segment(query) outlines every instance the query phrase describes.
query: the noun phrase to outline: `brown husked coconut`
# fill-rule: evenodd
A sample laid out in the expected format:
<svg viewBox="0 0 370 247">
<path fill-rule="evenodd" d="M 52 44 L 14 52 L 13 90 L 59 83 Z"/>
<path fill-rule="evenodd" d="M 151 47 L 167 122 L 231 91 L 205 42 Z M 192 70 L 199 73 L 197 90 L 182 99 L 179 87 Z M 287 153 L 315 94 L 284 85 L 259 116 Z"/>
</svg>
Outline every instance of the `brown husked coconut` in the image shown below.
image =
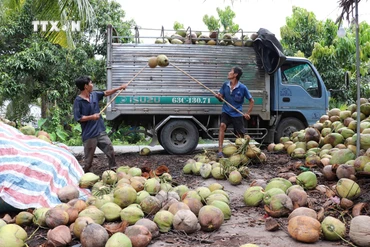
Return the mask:
<svg viewBox="0 0 370 247">
<path fill-rule="evenodd" d="M 177 202 L 173 203 L 169 208 L 168 211 L 174 215 L 178 212 L 176 211 L 182 210 L 180 209 L 185 209 L 190 210 L 189 206 L 183 202 Z"/>
<path fill-rule="evenodd" d="M 156 223 L 149 219 L 145 218 L 139 220 L 134 224 L 136 225 L 140 225 L 144 226 L 151 232 L 152 236 L 152 238 L 155 238 L 160 236 L 159 229 Z"/>
<path fill-rule="evenodd" d="M 316 211 L 310 208 L 306 207 L 300 207 L 293 210 L 288 217 L 288 221 L 292 218 L 298 216 L 306 216 L 311 217 L 315 219 L 318 217 Z"/>
<path fill-rule="evenodd" d="M 70 200 L 67 204 L 78 210 L 78 212 L 80 212 L 86 208 L 87 207 L 87 203 L 83 200 L 79 199 L 73 199 L 71 200 Z"/>
<path fill-rule="evenodd" d="M 317 142 L 318 143 L 319 143 L 321 135 L 319 131 L 317 129 L 310 127 L 305 130 L 305 135 L 304 137 L 306 142 L 313 141 Z"/>
<path fill-rule="evenodd" d="M 195 198 L 191 198 L 187 197 L 182 200 L 183 204 L 184 202 L 196 216 L 198 215 L 200 210 L 203 206 L 202 202 Z"/>
<path fill-rule="evenodd" d="M 66 202 L 66 203 L 73 199 L 75 199 L 79 197 L 79 192 L 76 186 L 70 185 L 68 185 L 64 187 L 58 190 L 60 191 L 57 192 L 58 198 L 59 198 L 61 202 Z"/>
<path fill-rule="evenodd" d="M 174 215 L 173 222 L 173 227 L 174 229 L 179 231 L 183 231 L 188 234 L 194 233 L 195 232 L 200 229 L 200 226 L 198 222 L 198 218 L 196 216 L 192 211 L 188 210 L 180 210 Z"/>
<path fill-rule="evenodd" d="M 306 206 L 308 202 L 308 196 L 306 192 L 306 191 L 299 189 L 294 189 L 289 192 L 288 196 L 292 201 L 294 209 L 295 208 L 302 207 L 302 206 Z"/>
<path fill-rule="evenodd" d="M 74 222 L 75 222 L 75 221 L 78 217 L 79 212 L 78 211 L 76 208 L 72 207 L 69 208 L 65 211 L 68 213 L 69 219 L 68 223 L 70 224 Z"/>
<path fill-rule="evenodd" d="M 86 226 L 83 230 L 80 237 L 81 243 L 83 247 L 105 247 L 105 245 L 109 238 L 109 234 L 108 233 L 104 227 L 100 225 L 95 223 L 91 223 Z"/>
<path fill-rule="evenodd" d="M 292 218 L 291 218 L 288 223 L 288 232 L 291 237 L 296 240 L 302 242 L 309 243 L 313 243 L 318 241 L 320 237 L 321 225 L 319 221 L 318 220 L 308 216 L 296 216 Z"/>
<path fill-rule="evenodd" d="M 210 205 L 205 205 L 207 206 L 203 206 L 199 212 L 198 219 L 199 222 L 202 230 L 207 232 L 216 230 L 220 228 L 224 221 L 224 215 L 222 211 L 218 208 L 214 206 Z"/>
<path fill-rule="evenodd" d="M 64 210 L 60 208 L 56 207 L 54 207 L 47 211 L 45 215 L 45 221 L 46 225 L 50 228 L 54 228 L 60 225 L 67 225 L 69 221 L 69 217 L 68 213 Z"/>
<path fill-rule="evenodd" d="M 68 227 L 64 225 L 60 225 L 52 229 L 47 232 L 47 246 L 51 246 L 58 247 L 68 246 L 71 243 L 72 239 L 71 233 L 69 227 Z"/>
<path fill-rule="evenodd" d="M 349 236 L 352 242 L 361 247 L 370 246 L 370 216 L 360 215 L 355 217 L 351 219 L 350 225 Z"/>
<path fill-rule="evenodd" d="M 141 225 L 134 225 L 126 228 L 125 233 L 130 239 L 133 247 L 144 247 L 148 246 L 152 238 L 152 235 L 150 231 L 145 226 Z"/>
</svg>

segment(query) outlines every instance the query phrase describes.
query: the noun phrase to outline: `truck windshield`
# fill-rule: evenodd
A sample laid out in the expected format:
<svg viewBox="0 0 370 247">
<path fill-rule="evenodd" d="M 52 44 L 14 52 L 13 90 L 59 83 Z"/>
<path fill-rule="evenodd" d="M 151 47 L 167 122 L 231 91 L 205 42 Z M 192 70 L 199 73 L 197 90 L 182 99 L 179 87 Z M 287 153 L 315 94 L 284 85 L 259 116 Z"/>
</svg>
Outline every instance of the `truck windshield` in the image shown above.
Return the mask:
<svg viewBox="0 0 370 247">
<path fill-rule="evenodd" d="M 302 62 L 287 62 L 281 67 L 282 79 L 283 84 L 294 84 L 300 86 L 306 90 L 312 97 L 317 97 L 317 98 L 321 97 L 321 90 L 318 81 L 317 77 L 309 64 Z"/>
</svg>

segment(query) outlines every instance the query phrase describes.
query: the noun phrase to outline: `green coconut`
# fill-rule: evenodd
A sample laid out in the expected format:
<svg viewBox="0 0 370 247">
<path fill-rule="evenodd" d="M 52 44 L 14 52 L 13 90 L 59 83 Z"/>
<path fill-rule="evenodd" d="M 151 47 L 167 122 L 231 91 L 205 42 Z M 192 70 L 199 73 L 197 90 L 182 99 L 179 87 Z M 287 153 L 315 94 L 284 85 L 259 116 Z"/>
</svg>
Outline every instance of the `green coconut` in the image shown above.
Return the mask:
<svg viewBox="0 0 370 247">
<path fill-rule="evenodd" d="M 328 135 L 324 137 L 324 143 L 327 144 L 331 144 L 333 147 L 337 145 L 337 144 L 344 143 L 344 138 L 341 134 L 337 133 L 332 133 L 328 134 Z"/>
<path fill-rule="evenodd" d="M 2 219 L 0 219 L 0 228 L 5 225 L 8 224 Z"/>
<path fill-rule="evenodd" d="M 33 217 L 34 217 L 32 213 L 24 211 L 20 212 L 15 216 L 15 223 L 18 225 L 23 226 L 30 225 L 33 221 Z M 0 226 L 1 228 L 1 224 L 0 222 Z"/>
<path fill-rule="evenodd" d="M 114 191 L 113 195 L 114 197 L 113 202 L 120 206 L 122 208 L 124 208 L 131 204 L 136 202 L 137 194 L 136 190 L 131 187 L 123 187 L 119 188 L 116 188 Z"/>
<path fill-rule="evenodd" d="M 169 232 L 172 226 L 173 220 L 174 215 L 170 212 L 165 210 L 161 210 L 155 214 L 153 221 L 157 224 L 158 227 L 160 232 L 164 233 Z"/>
<path fill-rule="evenodd" d="M 160 191 L 161 187 L 160 182 L 155 178 L 150 178 L 146 180 L 144 184 L 144 190 L 148 192 L 151 195 L 155 195 Z"/>
<path fill-rule="evenodd" d="M 214 201 L 219 200 L 217 201 L 222 201 L 228 204 L 230 204 L 230 201 L 228 196 L 224 194 L 216 193 L 217 194 L 213 194 L 209 195 L 206 199 L 206 202 L 208 205 L 212 203 Z"/>
<path fill-rule="evenodd" d="M 203 164 L 202 162 L 196 162 L 192 164 L 192 173 L 196 175 L 200 175 L 200 171 L 201 167 Z"/>
<path fill-rule="evenodd" d="M 34 215 L 33 219 L 33 223 L 36 225 L 41 226 L 46 226 L 46 220 L 45 222 L 46 217 L 46 213 L 48 212 L 50 208 L 40 207 L 42 208 L 38 208 L 33 211 L 33 215 Z"/>
<path fill-rule="evenodd" d="M 103 183 L 111 185 L 116 183 L 117 181 L 117 175 L 115 171 L 111 170 L 107 170 L 102 173 L 102 177 Z"/>
<path fill-rule="evenodd" d="M 353 167 L 354 166 L 356 171 L 363 171 L 366 164 L 370 162 L 370 157 L 368 156 L 361 156 L 357 157 L 354 161 Z"/>
<path fill-rule="evenodd" d="M 225 146 L 222 151 L 223 153 L 226 157 L 230 157 L 232 155 L 237 152 L 238 148 L 236 145 L 232 144 L 229 144 Z"/>
<path fill-rule="evenodd" d="M 80 180 L 79 181 L 79 187 L 84 188 L 88 188 L 94 185 L 100 178 L 99 176 L 91 172 L 88 172 L 81 176 Z"/>
<path fill-rule="evenodd" d="M 204 201 L 205 203 L 205 200 L 211 193 L 210 189 L 207 187 L 198 187 L 195 189 L 199 196 L 201 197 L 203 203 Z"/>
<path fill-rule="evenodd" d="M 285 192 L 292 184 L 289 180 L 282 178 L 275 178 L 271 179 L 267 185 L 266 184 L 265 191 L 271 190 L 269 189 L 273 188 L 279 188 L 283 190 Z"/>
<path fill-rule="evenodd" d="M 241 184 L 242 178 L 242 176 L 239 171 L 235 170 L 231 172 L 230 173 L 228 177 L 228 181 L 233 185 L 237 185 Z"/>
<path fill-rule="evenodd" d="M 194 198 L 200 201 L 201 201 L 201 198 L 196 190 L 190 190 L 186 192 L 186 194 L 185 192 L 181 198 L 182 200 L 186 198 Z"/>
<path fill-rule="evenodd" d="M 132 247 L 132 244 L 130 239 L 128 236 L 121 232 L 116 232 L 110 237 L 106 243 L 105 247 Z"/>
<path fill-rule="evenodd" d="M 212 166 L 212 165 L 208 163 L 203 163 L 205 164 L 202 164 L 200 168 L 199 173 L 201 176 L 201 177 L 205 178 L 209 178 L 211 176 Z"/>
<path fill-rule="evenodd" d="M 127 174 L 129 169 L 131 168 L 128 166 L 121 166 L 116 169 L 116 173 L 123 172 Z"/>
<path fill-rule="evenodd" d="M 148 215 L 149 214 L 153 215 L 158 212 L 161 208 L 161 202 L 157 197 L 153 196 L 147 196 L 141 201 L 140 205 L 143 212 Z"/>
<path fill-rule="evenodd" d="M 208 186 L 208 187 L 211 192 L 215 191 L 216 190 L 223 190 L 224 186 L 222 184 L 218 183 L 213 183 Z"/>
<path fill-rule="evenodd" d="M 193 163 L 197 162 L 193 159 L 189 159 L 186 163 L 184 167 L 183 166 L 183 170 L 184 174 L 191 174 L 192 170 Z"/>
<path fill-rule="evenodd" d="M 296 179 L 297 180 L 297 184 L 301 186 L 305 189 L 314 189 L 317 185 L 317 178 L 315 174 L 311 171 L 306 171 L 299 174 Z"/>
<path fill-rule="evenodd" d="M 169 65 L 169 60 L 166 55 L 158 55 L 157 58 L 157 62 L 158 66 L 163 67 L 165 67 Z"/>
<path fill-rule="evenodd" d="M 27 234 L 24 229 L 19 226 L 15 224 L 9 224 L 0 228 L 0 246 L 22 247 L 25 245 L 24 241 L 27 237 Z M 18 227 L 13 227 L 16 226 Z M 23 237 L 25 236 L 26 238 Z"/>
<path fill-rule="evenodd" d="M 337 182 L 336 187 L 336 191 L 338 195 L 342 198 L 346 198 L 350 200 L 352 200 L 357 198 L 360 196 L 361 190 L 358 184 L 354 181 L 350 179 L 346 178 L 342 178 Z"/>
<path fill-rule="evenodd" d="M 22 242 L 26 240 L 28 236 L 27 232 L 20 226 L 16 224 L 7 224 L 0 228 L 0 236 L 9 235 L 13 235 L 11 236 L 18 238 L 16 239 L 22 240 Z M 12 245 L 2 245 L 5 247 L 5 246 L 9 246 L 10 247 Z"/>
<path fill-rule="evenodd" d="M 29 125 L 28 125 L 21 127 L 19 130 L 25 135 L 29 135 L 34 136 L 36 132 L 34 127 Z"/>
<path fill-rule="evenodd" d="M 293 158 L 305 158 L 306 153 L 305 149 L 297 147 L 292 151 L 291 156 Z"/>
<path fill-rule="evenodd" d="M 324 219 L 321 223 L 321 228 L 325 239 L 331 241 L 336 241 L 340 240 L 344 238 L 346 233 L 346 228 L 345 224 L 338 219 L 331 216 L 328 216 L 324 218 Z"/>
<path fill-rule="evenodd" d="M 273 196 L 277 194 L 285 194 L 285 193 L 282 189 L 278 188 L 271 188 L 270 190 L 266 191 L 265 192 L 263 195 L 263 201 L 265 205 L 269 205 L 272 197 Z"/>
<path fill-rule="evenodd" d="M 166 182 L 160 184 L 161 186 L 161 190 L 168 192 L 168 191 L 172 191 L 173 189 L 172 185 L 170 183 Z"/>
<path fill-rule="evenodd" d="M 283 152 L 285 149 L 285 147 L 283 143 L 277 143 L 279 144 L 275 144 L 273 148 L 273 151 L 278 152 Z"/>
<path fill-rule="evenodd" d="M 230 206 L 226 203 L 222 201 L 215 200 L 214 202 L 213 200 L 211 204 L 208 204 L 214 206 L 218 208 L 222 211 L 224 215 L 224 219 L 227 220 L 231 218 L 231 211 Z"/>
<path fill-rule="evenodd" d="M 127 172 L 127 174 L 131 175 L 132 177 L 137 176 L 141 176 L 142 174 L 142 170 L 140 168 L 136 167 L 131 167 Z"/>
<path fill-rule="evenodd" d="M 151 152 L 149 148 L 145 147 L 141 149 L 139 153 L 141 156 L 148 156 Z"/>
<path fill-rule="evenodd" d="M 114 221 L 119 219 L 120 217 L 121 207 L 116 204 L 112 202 L 108 202 L 106 203 L 100 207 L 100 210 L 104 213 L 105 217 L 106 220 L 110 222 L 110 221 Z"/>
<path fill-rule="evenodd" d="M 211 173 L 213 178 L 220 180 L 225 179 L 224 170 L 222 167 L 216 167 L 212 169 Z"/>
<path fill-rule="evenodd" d="M 87 208 L 81 211 L 78 215 L 78 217 L 88 217 L 92 219 L 96 224 L 102 225 L 105 221 L 105 217 L 104 212 L 94 206 L 88 206 Z"/>
<path fill-rule="evenodd" d="M 263 188 L 260 186 L 251 186 L 245 191 L 243 195 L 245 205 L 251 207 L 258 206 L 261 202 L 263 199 L 264 191 L 263 193 Z"/>
<path fill-rule="evenodd" d="M 121 221 L 125 221 L 129 223 L 129 225 L 132 225 L 136 223 L 136 222 L 144 217 L 144 213 L 141 209 L 137 207 L 130 206 L 121 210 L 121 211 L 119 214 Z"/>
<path fill-rule="evenodd" d="M 148 196 L 150 196 L 150 195 L 147 191 L 143 190 L 138 192 L 137 193 L 136 203 L 139 204 L 140 204 L 142 200 Z"/>
<path fill-rule="evenodd" d="M 174 187 L 173 191 L 174 191 L 179 195 L 180 199 L 183 195 L 184 194 L 188 191 L 189 191 L 189 188 L 185 185 L 181 185 Z"/>
</svg>

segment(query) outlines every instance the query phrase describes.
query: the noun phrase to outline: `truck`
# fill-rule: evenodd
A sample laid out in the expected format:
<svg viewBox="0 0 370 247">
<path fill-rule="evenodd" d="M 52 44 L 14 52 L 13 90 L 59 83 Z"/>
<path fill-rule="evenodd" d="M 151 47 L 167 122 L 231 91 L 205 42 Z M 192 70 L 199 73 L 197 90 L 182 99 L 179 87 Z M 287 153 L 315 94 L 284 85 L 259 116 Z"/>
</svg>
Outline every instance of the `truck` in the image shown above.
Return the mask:
<svg viewBox="0 0 370 247">
<path fill-rule="evenodd" d="M 199 143 L 199 138 L 213 140 L 218 139 L 222 103 L 215 96 L 227 78 L 228 73 L 234 65 L 241 67 L 243 71 L 240 81 L 247 86 L 255 102 L 250 120 L 244 120 L 247 133 L 254 141 L 261 143 L 278 143 L 283 136 L 287 136 L 296 131 L 302 130 L 318 121 L 321 116 L 327 113 L 329 105 L 329 93 L 320 75 L 315 67 L 308 59 L 299 57 L 287 57 L 281 65 L 272 73 L 267 73 L 261 61 L 261 57 L 248 39 L 240 45 L 217 45 L 222 43 L 216 36 L 216 45 L 208 45 L 204 42 L 197 44 L 198 39 L 182 44 L 174 44 L 150 42 L 143 42 L 144 36 L 140 37 L 140 31 L 144 30 L 135 26 L 135 35 L 132 43 L 125 43 L 119 42 L 121 37 L 114 33 L 114 28 L 108 24 L 107 33 L 107 89 L 115 88 L 125 82 L 129 83 L 127 89 L 117 95 L 112 95 L 111 103 L 106 109 L 106 119 L 114 122 L 115 129 L 122 123 L 137 128 L 162 146 L 169 154 L 184 154 L 191 153 Z M 169 61 L 169 66 L 152 68 L 148 67 L 148 59 L 160 55 L 165 55 Z M 225 140 L 235 141 L 236 137 L 230 125 L 225 134 Z M 158 32 L 158 36 L 148 36 L 148 38 L 166 40 L 163 27 Z M 249 108 L 247 99 L 243 107 L 244 112 Z M 246 37 L 247 33 L 242 33 L 242 37 Z M 187 33 L 192 32 L 188 27 Z"/>
</svg>

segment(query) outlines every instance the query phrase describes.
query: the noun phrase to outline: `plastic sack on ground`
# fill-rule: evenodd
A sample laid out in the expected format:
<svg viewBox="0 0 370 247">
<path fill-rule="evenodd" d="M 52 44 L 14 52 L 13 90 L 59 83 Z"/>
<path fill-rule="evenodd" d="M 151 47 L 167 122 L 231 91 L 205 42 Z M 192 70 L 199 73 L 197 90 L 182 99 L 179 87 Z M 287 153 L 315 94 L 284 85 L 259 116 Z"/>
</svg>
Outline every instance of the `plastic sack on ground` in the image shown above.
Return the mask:
<svg viewBox="0 0 370 247">
<path fill-rule="evenodd" d="M 22 134 L 19 130 L 1 122 L 0 123 L 0 200 L 17 209 L 23 209 L 45 207 L 53 207 L 61 202 L 57 195 L 59 189 L 68 185 L 75 185 L 78 189 L 78 183 L 80 178 L 84 173 L 80 165 L 76 159 L 67 149 L 51 144 L 36 137 Z M 90 191 L 88 190 L 79 188 L 80 192 L 80 198 L 85 200 Z"/>
</svg>

